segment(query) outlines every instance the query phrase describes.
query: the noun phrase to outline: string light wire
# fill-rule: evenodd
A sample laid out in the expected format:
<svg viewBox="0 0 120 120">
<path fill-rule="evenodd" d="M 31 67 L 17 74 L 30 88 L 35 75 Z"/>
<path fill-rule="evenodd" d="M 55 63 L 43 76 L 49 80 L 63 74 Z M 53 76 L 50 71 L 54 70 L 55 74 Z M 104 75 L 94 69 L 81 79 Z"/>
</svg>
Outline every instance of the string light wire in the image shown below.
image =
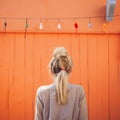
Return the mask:
<svg viewBox="0 0 120 120">
<path fill-rule="evenodd" d="M 89 19 L 89 17 L 90 16 L 86 16 L 82 17 L 83 16 L 79 17 L 75 17 L 61 18 L 27 18 L 27 20 L 38 20 L 42 19 L 47 20 L 58 20 L 59 19 L 63 20 L 67 20 L 71 19 L 69 20 L 80 19 Z M 100 18 L 113 17 L 120 17 L 120 14 L 116 14 L 118 15 L 110 16 L 92 16 L 90 17 L 91 19 Z M 22 18 L 18 17 L 0 17 L 0 19 L 5 19 L 6 18 L 6 20 L 9 19 L 18 19 L 21 20 L 19 19 L 26 20 L 26 18 L 24 18 L 20 17 Z"/>
</svg>

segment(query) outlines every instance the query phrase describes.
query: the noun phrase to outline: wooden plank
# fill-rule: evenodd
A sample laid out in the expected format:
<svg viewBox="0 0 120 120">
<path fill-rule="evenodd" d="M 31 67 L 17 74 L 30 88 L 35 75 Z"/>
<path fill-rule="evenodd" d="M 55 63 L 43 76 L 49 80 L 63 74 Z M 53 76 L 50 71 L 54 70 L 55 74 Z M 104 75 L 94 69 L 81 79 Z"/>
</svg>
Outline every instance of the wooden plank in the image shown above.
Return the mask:
<svg viewBox="0 0 120 120">
<path fill-rule="evenodd" d="M 119 76 L 119 42 L 120 44 L 119 40 L 119 36 L 110 35 L 109 38 L 109 60 L 110 68 L 109 66 L 110 78 L 110 119 L 113 120 L 120 120 L 120 86 L 119 88 L 120 83 Z"/>
<path fill-rule="evenodd" d="M 87 97 L 88 97 L 88 75 L 87 77 L 88 73 L 88 49 L 87 51 L 88 47 L 87 49 L 88 45 L 87 47 L 88 41 L 87 40 L 87 36 L 80 35 L 80 72 L 81 70 L 80 75 L 81 83 L 84 87 L 85 88 Z"/>
<path fill-rule="evenodd" d="M 81 73 L 80 68 L 80 35 L 71 35 L 71 40 L 70 45 L 71 43 L 70 47 L 71 45 L 71 55 L 73 62 L 72 77 L 73 78 L 71 78 L 73 83 L 76 84 L 81 84 L 80 75 L 80 71 Z"/>
<path fill-rule="evenodd" d="M 9 39 L 9 92 L 8 90 L 9 94 L 8 96 L 9 106 L 9 120 L 13 120 L 13 115 L 14 105 L 13 104 L 14 100 L 12 91 L 14 87 L 14 61 L 15 63 L 14 54 L 15 56 L 14 52 L 15 53 L 14 49 L 15 45 L 14 47 L 14 39 L 15 41 L 14 37 L 15 38 L 13 33 L 12 35 L 10 34 L 6 35 L 9 37 L 6 39 Z"/>
<path fill-rule="evenodd" d="M 26 113 L 25 117 L 25 120 L 33 120 L 34 118 L 34 112 L 35 108 L 34 99 L 35 101 L 33 90 L 34 92 L 34 76 L 33 72 L 34 64 L 34 43 L 33 36 L 35 35 L 28 35 L 25 41 L 26 43 L 25 42 L 26 46 L 26 51 L 25 49 L 26 54 L 25 52 L 26 56 L 25 55 L 26 59 L 26 88 L 25 92 L 26 90 L 25 95 L 25 115 Z"/>
<path fill-rule="evenodd" d="M 3 97 L 2 99 L 3 95 L 3 91 L 2 93 L 3 89 L 2 91 L 3 87 L 2 88 L 3 75 L 3 42 L 2 35 L 0 35 L 0 78 L 1 82 L 0 87 L 0 92 L 2 100 L 1 98 L 0 101 L 0 107 L 1 105 L 0 110 L 0 118 L 2 119 L 3 118 L 3 114 L 4 112 L 2 103 L 3 99 L 2 101 Z"/>
<path fill-rule="evenodd" d="M 88 86 L 88 76 L 89 78 L 88 74 L 89 70 L 88 72 L 88 66 L 89 68 L 88 63 L 88 36 L 80 35 L 80 39 L 79 37 L 80 41 L 80 49 L 79 47 L 80 51 L 80 56 L 79 54 L 80 58 L 80 81 L 82 86 L 84 87 L 86 95 L 88 108 L 89 110 L 89 93 L 88 89 L 89 91 Z"/>
<path fill-rule="evenodd" d="M 0 82 L 1 80 L 0 85 L 0 95 L 1 93 L 0 102 L 0 118 L 1 120 L 5 120 L 9 119 L 9 108 L 8 93 L 9 79 L 8 74 L 9 76 L 9 39 L 7 39 L 7 34 L 2 34 L 0 40 Z"/>
<path fill-rule="evenodd" d="M 104 35 L 102 36 L 98 36 L 97 41 L 97 83 L 98 81 L 97 90 L 97 97 L 96 95 L 98 104 L 97 114 L 98 120 L 108 120 L 109 118 L 109 76 L 108 67 L 109 69 L 108 62 L 108 38 L 105 34 L 105 37 Z M 103 108 L 104 106 L 104 110 Z"/>
<path fill-rule="evenodd" d="M 25 81 L 26 81 L 25 78 L 25 71 L 26 67 L 25 62 L 25 55 L 24 51 L 25 43 L 24 45 L 25 40 L 24 42 L 24 37 L 23 35 L 15 34 L 14 37 L 15 37 L 14 40 L 14 66 L 13 64 L 14 69 L 13 73 L 14 77 L 13 76 L 13 81 L 11 88 L 11 93 L 10 98 L 11 96 L 10 100 L 11 98 L 10 105 L 11 103 L 10 107 L 11 106 L 10 110 L 12 115 L 10 115 L 10 120 L 25 120 L 25 86 L 26 88 Z"/>
<path fill-rule="evenodd" d="M 89 82 L 88 80 L 89 84 L 89 119 L 92 120 L 97 120 L 99 119 L 97 115 L 99 113 L 97 112 L 98 106 L 97 95 L 98 93 L 97 88 L 98 88 L 97 73 L 97 44 L 96 46 L 97 42 L 97 36 L 95 36 L 89 35 L 88 38 L 88 49 L 87 47 L 88 51 L 88 64 L 89 68 L 88 66 L 89 72 L 88 74 L 89 78 Z"/>
</svg>

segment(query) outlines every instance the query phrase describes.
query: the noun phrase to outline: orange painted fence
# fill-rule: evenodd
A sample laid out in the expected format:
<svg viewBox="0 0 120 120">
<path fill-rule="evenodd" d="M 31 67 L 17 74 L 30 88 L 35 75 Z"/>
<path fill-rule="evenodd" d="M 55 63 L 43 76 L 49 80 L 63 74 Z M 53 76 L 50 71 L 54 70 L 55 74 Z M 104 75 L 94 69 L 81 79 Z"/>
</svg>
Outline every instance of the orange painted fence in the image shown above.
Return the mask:
<svg viewBox="0 0 120 120">
<path fill-rule="evenodd" d="M 51 77 L 49 74 L 48 65 L 50 59 L 54 48 L 58 46 L 64 46 L 68 51 L 72 57 L 74 62 L 73 71 L 71 77 L 70 82 L 77 84 L 80 84 L 84 86 L 87 98 L 88 107 L 89 115 L 89 120 L 120 120 L 120 35 L 118 34 L 57 34 L 37 34 L 31 33 L 26 35 L 28 36 L 24 40 L 24 34 L 12 33 L 0 33 L 0 120 L 34 120 L 35 95 L 37 87 L 44 84 L 48 84 L 52 82 Z"/>
</svg>

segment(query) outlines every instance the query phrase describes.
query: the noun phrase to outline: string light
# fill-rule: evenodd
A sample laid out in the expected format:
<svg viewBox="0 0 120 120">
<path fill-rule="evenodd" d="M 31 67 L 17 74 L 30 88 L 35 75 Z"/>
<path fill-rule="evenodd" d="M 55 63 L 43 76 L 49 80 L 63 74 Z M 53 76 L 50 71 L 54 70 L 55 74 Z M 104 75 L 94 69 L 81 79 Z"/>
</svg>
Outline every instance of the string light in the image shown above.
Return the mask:
<svg viewBox="0 0 120 120">
<path fill-rule="evenodd" d="M 3 19 L 5 19 L 4 22 L 4 29 L 6 33 L 7 21 L 6 23 L 6 18 Z"/>
<path fill-rule="evenodd" d="M 61 24 L 59 22 L 57 27 L 59 28 L 57 29 L 61 29 Z"/>
<path fill-rule="evenodd" d="M 92 27 L 92 25 L 90 17 L 89 18 L 88 28 L 91 29 Z"/>
<path fill-rule="evenodd" d="M 78 27 L 78 23 L 76 22 L 76 18 L 74 18 L 74 25 L 75 31 L 77 34 Z"/>
<path fill-rule="evenodd" d="M 58 22 L 57 27 L 59 31 L 61 28 L 60 19 L 58 19 Z"/>
<path fill-rule="evenodd" d="M 58 20 L 58 19 L 66 21 L 64 20 L 75 20 L 75 19 L 79 20 L 84 19 L 88 19 L 89 20 L 88 24 L 88 28 L 90 28 L 90 30 L 93 26 L 90 20 L 91 19 L 99 19 L 97 18 L 102 19 L 108 17 L 112 17 L 110 16 L 97 16 L 89 17 L 85 16 L 87 17 L 77 17 L 73 18 L 75 17 L 65 18 L 26 18 L 28 19 L 24 18 L 15 18 L 17 17 L 13 18 L 5 17 L 0 17 L 0 19 L 4 19 L 5 20 L 4 25 L 5 32 L 6 30 L 7 24 L 7 20 L 12 19 L 14 20 L 17 19 L 15 20 L 20 19 L 18 20 L 22 19 L 20 20 L 26 20 L 25 28 L 25 32 L 26 32 L 28 27 L 29 27 L 28 22 L 28 20 L 38 20 L 42 19 L 47 20 Z M 79 26 L 77 22 L 78 21 L 74 21 L 74 27 L 76 31 L 78 30 Z M 43 29 L 43 24 L 44 23 L 40 22 L 39 29 L 43 30 L 41 29 Z M 57 27 L 60 31 L 61 28 L 61 26 L 60 22 L 58 22 Z M 104 28 L 107 27 L 106 20 L 103 24 L 102 22 L 102 25 Z M 120 17 L 120 14 L 116 15 L 112 16 L 114 17 Z"/>
<path fill-rule="evenodd" d="M 44 23 L 40 22 L 39 29 L 42 30 L 43 28 L 43 24 Z"/>
<path fill-rule="evenodd" d="M 25 29 L 29 28 L 28 27 L 28 20 L 26 19 Z"/>
<path fill-rule="evenodd" d="M 88 28 L 92 29 L 90 28 L 92 28 L 92 23 L 88 23 Z"/>
<path fill-rule="evenodd" d="M 5 20 L 4 25 L 5 29 L 7 26 L 7 22 Z"/>
<path fill-rule="evenodd" d="M 24 37 L 26 40 L 26 36 L 28 25 L 28 20 L 26 19 L 25 28 L 25 32 Z"/>
<path fill-rule="evenodd" d="M 105 22 L 102 24 L 103 28 L 106 28 L 107 26 L 106 22 Z"/>
<path fill-rule="evenodd" d="M 74 24 L 75 29 L 78 29 L 78 23 L 76 21 Z"/>
</svg>

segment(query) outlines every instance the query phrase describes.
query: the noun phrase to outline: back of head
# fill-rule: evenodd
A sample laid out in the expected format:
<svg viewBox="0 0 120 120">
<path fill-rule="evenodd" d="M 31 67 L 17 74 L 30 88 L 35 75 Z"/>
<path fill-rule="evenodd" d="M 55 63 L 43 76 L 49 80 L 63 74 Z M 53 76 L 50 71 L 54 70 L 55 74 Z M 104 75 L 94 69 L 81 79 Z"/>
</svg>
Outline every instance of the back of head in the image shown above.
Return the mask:
<svg viewBox="0 0 120 120">
<path fill-rule="evenodd" d="M 68 56 L 67 50 L 63 47 L 58 47 L 54 50 L 53 55 L 53 56 L 49 64 L 51 72 L 54 76 L 55 78 L 55 82 L 57 90 L 58 105 L 59 104 L 65 104 L 67 101 L 67 95 L 68 79 L 69 73 L 71 72 L 72 68 L 72 61 L 70 56 Z"/>
</svg>

